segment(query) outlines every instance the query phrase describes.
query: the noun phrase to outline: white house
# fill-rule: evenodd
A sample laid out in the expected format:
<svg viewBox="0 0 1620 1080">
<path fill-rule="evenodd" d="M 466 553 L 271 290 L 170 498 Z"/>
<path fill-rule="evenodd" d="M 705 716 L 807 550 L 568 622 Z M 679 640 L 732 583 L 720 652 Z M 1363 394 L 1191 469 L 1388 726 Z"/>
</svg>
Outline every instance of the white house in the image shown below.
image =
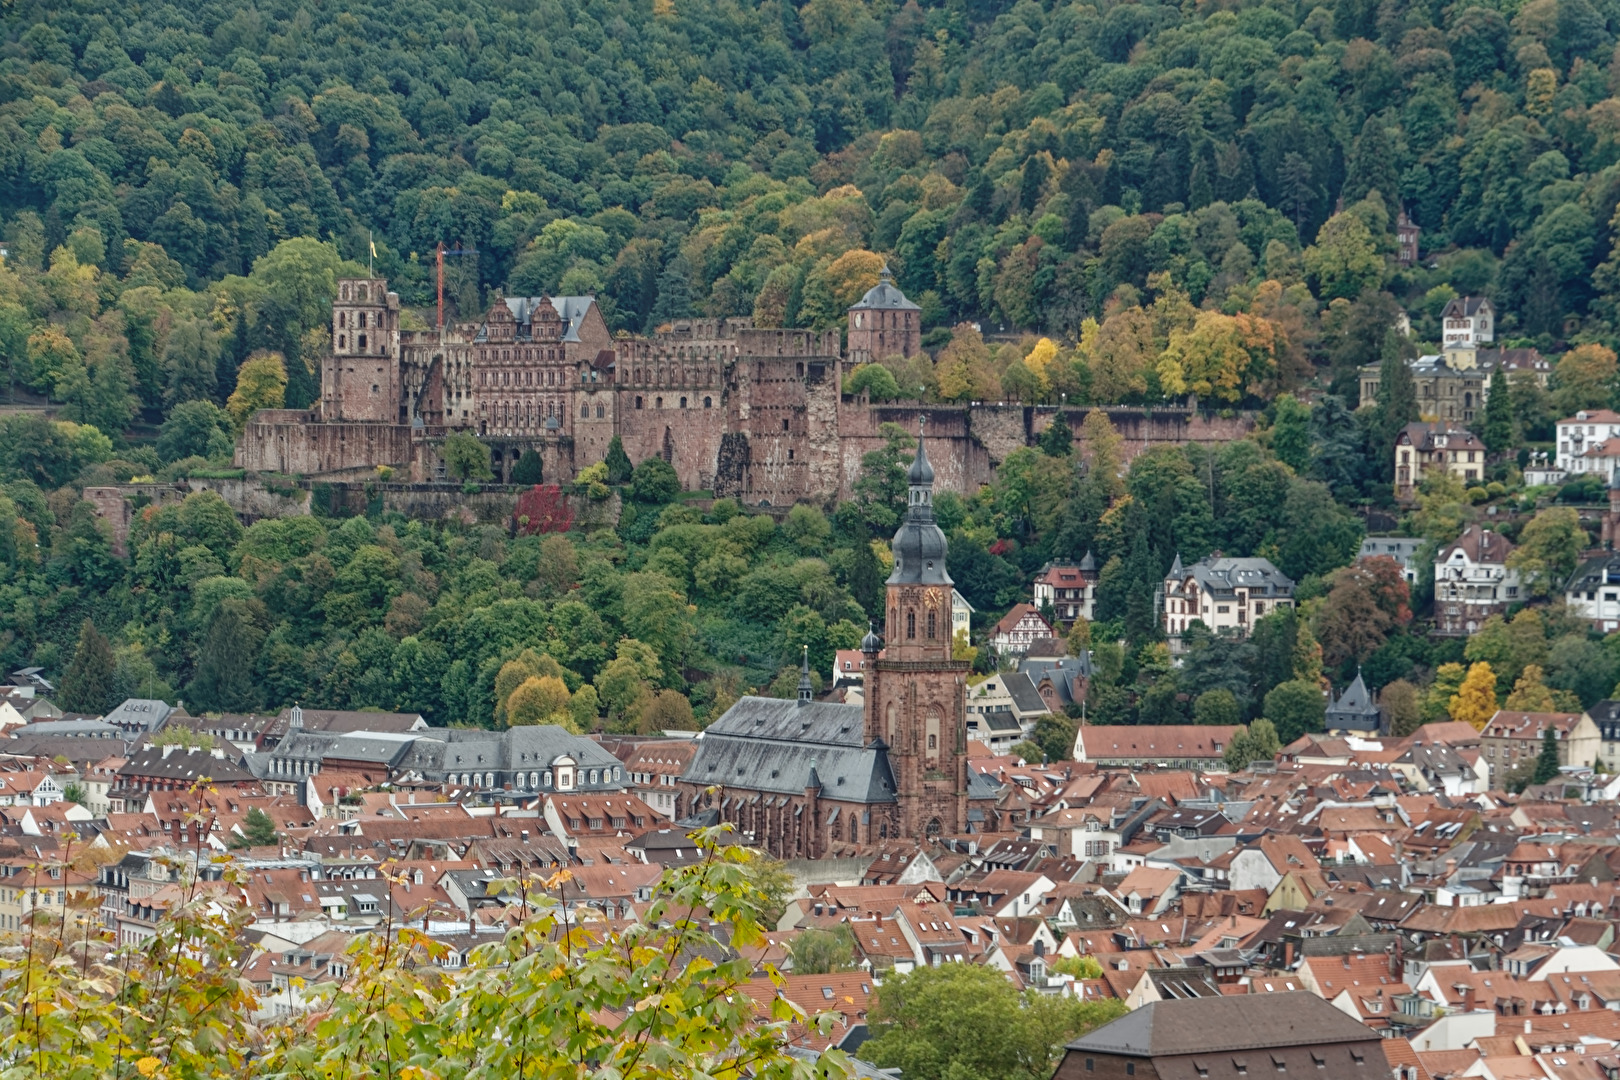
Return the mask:
<svg viewBox="0 0 1620 1080">
<path fill-rule="evenodd" d="M 1059 624 L 1072 624 L 1077 618 L 1092 619 L 1099 573 L 1094 555 L 1088 550 L 1079 565 L 1047 563 L 1039 572 L 1033 582 L 1033 604 L 1040 609 L 1051 607 Z"/>
<path fill-rule="evenodd" d="M 1442 313 L 1442 349 L 1473 349 L 1494 340 L 1494 307 L 1488 299 L 1481 297 L 1458 297 L 1448 302 Z"/>
<path fill-rule="evenodd" d="M 1109 859 L 1122 842 L 1120 834 L 1112 825 L 1109 819 L 1113 815 L 1100 816 L 1096 811 L 1084 808 L 1066 808 L 1029 821 L 1028 828 L 1031 839 L 1055 841 L 1060 856 Z"/>
<path fill-rule="evenodd" d="M 1555 463 L 1558 468 L 1571 475 L 1597 471 L 1606 475 L 1613 458 L 1606 453 L 1589 453 L 1611 439 L 1620 438 L 1620 413 L 1605 408 L 1577 412 L 1574 416 L 1558 421 L 1556 425 L 1557 446 Z"/>
<path fill-rule="evenodd" d="M 1358 555 L 1359 560 L 1381 556 L 1391 558 L 1402 567 L 1402 576 L 1410 586 L 1416 585 L 1418 576 L 1417 553 L 1426 541 L 1419 538 L 1401 537 L 1368 537 L 1363 540 Z"/>
<path fill-rule="evenodd" d="M 954 639 L 957 634 L 970 635 L 971 625 L 971 617 L 975 610 L 972 606 L 957 590 L 953 588 L 951 605 L 952 617 L 952 635 Z"/>
<path fill-rule="evenodd" d="M 1620 629 L 1620 554 L 1612 553 L 1590 558 L 1578 568 L 1565 587 L 1565 599 L 1570 608 L 1592 623 L 1594 628 L 1604 633 Z"/>
<path fill-rule="evenodd" d="M 1294 582 L 1264 558 L 1206 558 L 1185 569 L 1178 554 L 1163 585 L 1163 617 L 1165 630 L 1174 651 L 1191 622 L 1200 621 L 1211 630 L 1246 635 L 1251 625 L 1273 611 L 1294 606 Z"/>
<path fill-rule="evenodd" d="M 1515 546 L 1499 533 L 1471 523 L 1455 542 L 1438 553 L 1434 567 L 1436 632 L 1449 635 L 1473 634 L 1492 614 L 1504 614 L 1508 606 L 1521 598 L 1519 572 L 1507 566 L 1507 560 Z"/>
</svg>

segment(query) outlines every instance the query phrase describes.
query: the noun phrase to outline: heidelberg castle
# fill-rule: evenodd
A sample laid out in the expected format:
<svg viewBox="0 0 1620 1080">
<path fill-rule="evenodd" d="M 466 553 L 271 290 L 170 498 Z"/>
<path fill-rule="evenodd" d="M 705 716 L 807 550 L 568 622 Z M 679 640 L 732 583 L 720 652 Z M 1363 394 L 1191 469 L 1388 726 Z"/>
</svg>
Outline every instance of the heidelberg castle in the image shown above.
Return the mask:
<svg viewBox="0 0 1620 1080">
<path fill-rule="evenodd" d="M 881 424 L 894 420 L 912 431 L 925 418 L 940 488 L 966 493 L 991 480 L 995 467 L 1018 447 L 1032 444 L 1058 410 L 1051 406 L 882 404 L 842 392 L 843 379 L 857 364 L 920 351 L 920 311 L 893 285 L 885 268 L 882 280 L 848 311 L 847 352 L 837 331 L 755 328 L 748 319 L 681 320 L 647 338 L 612 336 L 593 297 L 498 298 L 481 320 L 421 331 L 400 330 L 400 299 L 378 278 L 339 280 L 332 312 L 332 350 L 321 362 L 321 399 L 309 410 L 261 410 L 251 418 L 236 447 L 235 465 L 253 471 L 356 479 L 389 465 L 416 482 L 443 481 L 442 439 L 455 431 L 470 431 L 490 448 L 495 478 L 504 482 L 525 449 L 539 453 L 546 483 L 569 482 L 586 466 L 602 461 L 615 435 L 633 463 L 659 455 L 674 467 L 684 487 L 771 506 L 851 497 L 863 454 L 884 446 Z M 1229 441 L 1247 430 L 1244 419 L 1212 419 L 1189 409 L 1109 409 L 1130 455 L 1156 444 Z M 1066 421 L 1077 432 L 1086 409 L 1068 408 Z"/>
</svg>

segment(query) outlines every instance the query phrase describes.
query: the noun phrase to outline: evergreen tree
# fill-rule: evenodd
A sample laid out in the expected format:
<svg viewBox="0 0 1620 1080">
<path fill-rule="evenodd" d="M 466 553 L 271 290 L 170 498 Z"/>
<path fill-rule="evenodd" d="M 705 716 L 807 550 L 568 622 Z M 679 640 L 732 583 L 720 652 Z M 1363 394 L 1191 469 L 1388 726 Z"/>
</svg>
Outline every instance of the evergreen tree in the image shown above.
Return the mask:
<svg viewBox="0 0 1620 1080">
<path fill-rule="evenodd" d="M 1067 457 L 1071 453 L 1073 440 L 1072 433 L 1063 415 L 1059 413 L 1054 417 L 1052 422 L 1039 438 L 1039 445 L 1042 452 L 1052 457 Z"/>
<path fill-rule="evenodd" d="M 860 526 L 853 547 L 852 560 L 848 578 L 848 587 L 856 602 L 873 618 L 881 617 L 883 610 L 883 580 L 880 566 L 867 535 L 867 530 Z"/>
<path fill-rule="evenodd" d="M 1396 171 L 1396 155 L 1382 123 L 1374 114 L 1364 122 L 1341 193 L 1344 204 L 1348 206 L 1361 200 L 1373 191 L 1377 191 L 1388 206 L 1392 221 L 1398 212 L 1399 181 Z"/>
<path fill-rule="evenodd" d="M 1377 398 L 1378 422 L 1376 429 L 1377 445 L 1372 448 L 1375 454 L 1380 477 L 1392 480 L 1394 464 L 1393 447 L 1400 432 L 1408 424 L 1419 418 L 1419 409 L 1415 384 L 1407 363 L 1397 355 L 1386 355 L 1380 365 L 1380 380 Z"/>
<path fill-rule="evenodd" d="M 245 310 L 239 309 L 237 314 L 229 347 L 219 350 L 215 382 L 216 402 L 222 406 L 231 388 L 236 385 L 237 373 L 252 351 L 252 343 Z"/>
<path fill-rule="evenodd" d="M 189 691 L 189 698 L 203 710 L 230 712 L 248 712 L 258 706 L 258 694 L 253 674 L 263 634 L 245 616 L 240 601 L 227 600 L 218 607 L 211 618 L 199 655 L 196 674 Z"/>
<path fill-rule="evenodd" d="M 1511 393 L 1505 373 L 1499 366 L 1490 379 L 1482 429 L 1480 435 L 1488 450 L 1493 454 L 1499 454 L 1511 447 L 1513 440 L 1513 417 Z"/>
<path fill-rule="evenodd" d="M 82 624 L 77 646 L 60 688 L 59 703 L 65 711 L 102 715 L 118 703 L 112 701 L 116 663 L 111 644 L 87 618 Z"/>
<path fill-rule="evenodd" d="M 1145 642 L 1157 639 L 1159 626 L 1155 616 L 1153 599 L 1157 587 L 1163 580 L 1162 568 L 1158 566 L 1151 553 L 1145 528 L 1137 528 L 1135 532 L 1125 568 L 1129 586 L 1125 601 L 1125 633 L 1132 642 Z"/>
<path fill-rule="evenodd" d="M 607 467 L 607 479 L 610 484 L 622 484 L 629 481 L 633 472 L 633 467 L 625 451 L 619 435 L 614 435 L 611 439 L 605 457 L 605 463 Z"/>
<path fill-rule="evenodd" d="M 1532 785 L 1547 784 L 1558 777 L 1560 765 L 1555 730 L 1549 725 L 1544 729 L 1542 743 L 1530 781 Z"/>
<path fill-rule="evenodd" d="M 528 485 L 537 485 L 543 482 L 543 465 L 540 457 L 533 448 L 524 450 L 518 462 L 514 465 L 511 475 L 511 482 L 515 484 Z"/>
<path fill-rule="evenodd" d="M 262 847 L 276 844 L 278 837 L 274 821 L 265 811 L 258 807 L 251 807 L 243 819 L 243 833 L 233 841 L 231 846 L 239 848 Z"/>
<path fill-rule="evenodd" d="M 667 265 L 659 277 L 657 287 L 658 295 L 649 320 L 649 330 L 664 323 L 677 319 L 689 318 L 693 315 L 692 270 L 690 262 L 684 254 L 677 254 Z"/>
</svg>

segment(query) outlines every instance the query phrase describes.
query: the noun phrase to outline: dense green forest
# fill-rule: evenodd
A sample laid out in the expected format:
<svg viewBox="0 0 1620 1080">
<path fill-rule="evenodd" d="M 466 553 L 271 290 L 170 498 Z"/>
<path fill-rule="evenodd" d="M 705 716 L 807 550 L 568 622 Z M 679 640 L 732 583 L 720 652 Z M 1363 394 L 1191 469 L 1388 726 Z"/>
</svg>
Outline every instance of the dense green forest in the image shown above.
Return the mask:
<svg viewBox="0 0 1620 1080">
<path fill-rule="evenodd" d="M 1620 102 L 1613 59 L 1620 4 L 1579 0 L 1485 3 L 1195 4 L 877 0 L 426 3 L 106 4 L 9 7 L 0 52 L 0 353 L 13 400 L 56 407 L 0 414 L 0 662 L 69 674 L 63 704 L 89 710 L 138 692 L 213 710 L 308 705 L 419 708 L 440 722 L 566 722 L 646 729 L 701 723 L 749 688 L 791 688 L 781 670 L 807 642 L 821 671 L 873 616 L 912 441 L 902 433 L 866 462 L 859 499 L 774 522 L 729 503 L 692 507 L 655 462 L 612 461 L 580 491 L 618 484 L 629 509 L 617 530 L 547 536 L 374 517 L 238 524 L 214 495 L 140 513 L 123 560 L 80 495 L 84 484 L 219 470 L 252 409 L 312 400 L 334 277 L 374 264 L 410 306 L 430 304 L 436 244 L 472 252 L 448 262 L 452 306 L 472 317 L 496 291 L 595 293 L 615 330 L 639 332 L 688 314 L 751 315 L 760 325 L 836 326 L 885 261 L 923 310 L 931 354 L 858 372 L 873 396 L 1151 404 L 1183 397 L 1260 410 L 1257 434 L 1223 449 L 1156 449 L 1127 467 L 1105 422 L 1013 454 L 990 489 L 938 500 L 954 575 L 984 620 L 1008 609 L 1044 560 L 1096 553 L 1104 570 L 1094 644 L 1093 722 L 1272 719 L 1284 737 L 1319 723 L 1321 678 L 1397 683 L 1403 724 L 1446 710 L 1468 663 L 1488 664 L 1498 697 L 1545 703 L 1597 700 L 1620 678 L 1620 651 L 1553 613 L 1524 613 L 1463 645 L 1421 635 L 1427 590 L 1351 566 L 1363 528 L 1356 506 L 1390 503 L 1390 445 L 1419 409 L 1401 360 L 1433 344 L 1447 299 L 1489 294 L 1501 309 L 1498 338 L 1559 357 L 1550 387 L 1497 378 L 1479 432 L 1500 460 L 1474 489 L 1434 479 L 1401 527 L 1438 547 L 1491 506 L 1544 597 L 1587 541 L 1575 512 L 1523 492 L 1513 452 L 1549 438 L 1558 412 L 1614 401 L 1619 312 Z M 1209 638 L 1172 669 L 1149 600 L 1172 557 L 1265 554 L 1300 582 L 1301 611 L 1266 618 L 1248 643 Z M 1423 228 L 1423 259 L 1406 269 L 1394 260 L 1394 219 L 1403 209 Z M 1384 363 L 1379 401 L 1357 401 L 1356 368 Z M 1599 493 L 1576 483 L 1558 497 L 1577 504 Z"/>
</svg>

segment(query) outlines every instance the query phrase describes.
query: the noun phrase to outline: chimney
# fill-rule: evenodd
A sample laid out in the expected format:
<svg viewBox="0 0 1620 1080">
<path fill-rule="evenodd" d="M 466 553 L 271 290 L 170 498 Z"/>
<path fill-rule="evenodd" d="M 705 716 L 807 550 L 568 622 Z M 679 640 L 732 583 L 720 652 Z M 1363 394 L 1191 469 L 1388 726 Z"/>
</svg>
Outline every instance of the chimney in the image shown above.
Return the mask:
<svg viewBox="0 0 1620 1080">
<path fill-rule="evenodd" d="M 1462 984 L 1462 1007 L 1465 1012 L 1472 1012 L 1475 1008 L 1475 990 L 1472 984 Z"/>
<path fill-rule="evenodd" d="M 1293 941 L 1289 940 L 1284 943 L 1284 969 L 1292 969 L 1294 965 L 1295 946 Z"/>
</svg>

